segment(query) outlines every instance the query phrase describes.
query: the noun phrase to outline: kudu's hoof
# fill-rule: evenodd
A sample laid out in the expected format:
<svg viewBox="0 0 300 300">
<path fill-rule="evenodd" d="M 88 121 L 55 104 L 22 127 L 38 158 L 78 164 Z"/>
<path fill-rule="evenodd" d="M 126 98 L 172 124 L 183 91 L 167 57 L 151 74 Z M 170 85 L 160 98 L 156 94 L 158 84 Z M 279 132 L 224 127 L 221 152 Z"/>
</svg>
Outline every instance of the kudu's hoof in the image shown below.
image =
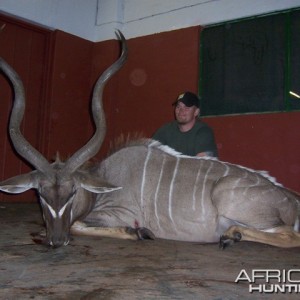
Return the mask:
<svg viewBox="0 0 300 300">
<path fill-rule="evenodd" d="M 126 229 L 127 232 L 131 234 L 135 234 L 137 236 L 137 240 L 141 240 L 148 239 L 154 240 L 155 239 L 155 235 L 152 232 L 152 231 L 144 227 L 135 228 L 129 227 Z"/>
<path fill-rule="evenodd" d="M 220 238 L 219 243 L 219 249 L 220 247 L 223 251 L 226 247 L 233 245 L 235 243 L 240 241 L 242 237 L 241 233 L 239 232 L 235 232 L 231 235 L 233 236 L 226 235 L 222 235 Z"/>
<path fill-rule="evenodd" d="M 32 241 L 37 244 L 47 245 L 46 238 L 46 234 L 43 230 L 42 232 L 34 232 L 30 234 L 32 237 Z"/>
<path fill-rule="evenodd" d="M 142 228 L 137 228 L 137 232 L 136 232 L 139 239 L 141 240 L 145 239 L 149 239 L 153 240 L 155 239 L 155 235 L 152 232 L 152 231 L 144 227 L 140 227 Z"/>
</svg>

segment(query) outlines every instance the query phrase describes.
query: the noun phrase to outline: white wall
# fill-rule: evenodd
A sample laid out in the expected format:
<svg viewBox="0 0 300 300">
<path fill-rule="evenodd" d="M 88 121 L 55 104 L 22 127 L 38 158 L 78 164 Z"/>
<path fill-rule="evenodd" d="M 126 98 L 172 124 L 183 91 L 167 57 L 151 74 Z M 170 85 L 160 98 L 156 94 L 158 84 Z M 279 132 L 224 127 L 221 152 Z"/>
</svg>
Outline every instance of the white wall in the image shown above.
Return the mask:
<svg viewBox="0 0 300 300">
<path fill-rule="evenodd" d="M 276 11 L 296 7 L 300 7 L 300 0 L 0 0 L 0 10 L 38 23 L 51 28 L 59 29 L 92 41 L 100 41 L 114 38 L 114 28 L 120 28 L 128 39 L 129 38 L 198 25 L 204 25 Z"/>
<path fill-rule="evenodd" d="M 0 0 L 0 10 L 25 19 L 44 25 L 48 27 L 62 30 L 89 40 L 94 40 L 95 23 L 96 15 L 97 0 Z"/>
</svg>

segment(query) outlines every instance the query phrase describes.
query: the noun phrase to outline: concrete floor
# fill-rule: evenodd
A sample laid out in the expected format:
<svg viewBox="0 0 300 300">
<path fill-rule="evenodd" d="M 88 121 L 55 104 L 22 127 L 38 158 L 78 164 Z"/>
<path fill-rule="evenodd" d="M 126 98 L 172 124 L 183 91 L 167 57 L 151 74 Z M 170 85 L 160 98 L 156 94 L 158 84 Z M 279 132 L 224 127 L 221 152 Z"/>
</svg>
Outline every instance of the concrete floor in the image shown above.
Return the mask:
<svg viewBox="0 0 300 300">
<path fill-rule="evenodd" d="M 291 249 L 281 249 L 265 245 L 252 243 L 240 243 L 221 251 L 216 244 L 199 245 L 201 244 L 161 240 L 138 242 L 105 238 L 75 237 L 68 246 L 55 249 L 32 243 L 30 233 L 41 231 L 43 224 L 38 204 L 14 204 L 0 203 L 0 220 L 1 224 L 0 247 L 0 299 L 123 299 L 254 299 L 299 299 L 300 293 L 272 294 L 249 293 L 249 286 L 248 282 L 234 283 L 235 279 L 243 268 L 249 273 L 254 269 L 300 269 L 300 261 L 299 248 Z"/>
</svg>

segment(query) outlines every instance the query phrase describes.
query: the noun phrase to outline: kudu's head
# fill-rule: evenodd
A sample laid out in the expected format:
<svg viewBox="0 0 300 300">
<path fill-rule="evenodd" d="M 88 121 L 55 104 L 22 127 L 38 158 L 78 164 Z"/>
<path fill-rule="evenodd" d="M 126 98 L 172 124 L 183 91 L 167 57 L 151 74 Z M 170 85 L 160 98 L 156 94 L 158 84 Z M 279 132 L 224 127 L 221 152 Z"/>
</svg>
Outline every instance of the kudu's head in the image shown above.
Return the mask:
<svg viewBox="0 0 300 300">
<path fill-rule="evenodd" d="M 81 166 L 91 158 L 99 151 L 106 133 L 106 124 L 102 100 L 103 90 L 106 83 L 123 65 L 127 58 L 127 46 L 125 38 L 120 31 L 116 31 L 116 34 L 122 43 L 122 53 L 118 60 L 113 64 L 100 76 L 95 85 L 92 100 L 92 110 L 93 118 L 96 128 L 94 135 L 85 145 L 74 154 L 64 163 L 58 159 L 52 164 L 26 140 L 20 131 L 20 125 L 23 118 L 25 107 L 25 97 L 24 88 L 21 80 L 17 73 L 0 57 L 0 68 L 12 83 L 15 96 L 14 102 L 10 118 L 9 129 L 9 133 L 15 150 L 37 170 L 28 173 L 13 177 L 0 183 L 0 190 L 9 193 L 21 193 L 32 188 L 37 190 L 40 200 L 47 232 L 45 243 L 55 247 L 68 244 L 69 238 L 70 227 L 75 220 L 74 211 L 74 199 L 83 198 L 76 202 L 76 211 L 80 210 L 81 215 L 88 213 L 92 207 L 93 197 L 90 192 L 97 194 L 109 192 L 118 189 L 85 171 Z"/>
</svg>

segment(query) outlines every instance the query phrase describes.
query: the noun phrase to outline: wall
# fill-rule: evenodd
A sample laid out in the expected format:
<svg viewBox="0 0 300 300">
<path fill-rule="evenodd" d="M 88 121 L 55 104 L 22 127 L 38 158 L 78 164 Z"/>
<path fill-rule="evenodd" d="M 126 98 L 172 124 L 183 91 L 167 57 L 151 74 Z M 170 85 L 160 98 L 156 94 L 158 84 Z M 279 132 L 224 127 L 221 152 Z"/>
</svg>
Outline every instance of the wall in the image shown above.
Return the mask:
<svg viewBox="0 0 300 300">
<path fill-rule="evenodd" d="M 91 137 L 93 128 L 89 113 L 89 102 L 93 85 L 98 75 L 119 56 L 119 44 L 114 40 L 97 43 L 92 43 L 60 31 L 49 32 L 51 43 L 44 41 L 43 46 L 32 46 L 33 56 L 27 53 L 26 57 L 34 57 L 33 61 L 29 64 L 20 59 L 18 64 L 14 64 L 24 80 L 26 89 L 29 93 L 27 110 L 23 127 L 25 135 L 49 160 L 58 149 L 64 157 L 73 153 Z M 185 90 L 197 91 L 200 28 L 197 26 L 128 40 L 129 58 L 125 66 L 108 83 L 104 93 L 104 105 L 108 120 L 108 132 L 102 149 L 96 158 L 102 158 L 108 150 L 110 141 L 122 133 L 142 132 L 146 136 L 151 136 L 155 130 L 165 122 L 173 119 L 172 103 L 178 94 Z M 267 170 L 288 187 L 300 192 L 299 174 L 300 170 L 300 146 L 298 128 L 300 121 L 299 112 L 281 113 L 204 118 L 214 128 L 220 155 L 220 159 L 244 165 L 251 168 Z M 2 142 L 1 147 L 1 180 L 26 171 L 30 169 L 26 164 L 22 164 L 9 145 L 7 134 L 7 125 L 11 102 L 1 100 L 1 120 L 0 133 Z M 13 30 L 6 36 L 0 54 L 9 57 L 23 44 L 27 46 L 28 38 L 16 40 L 17 33 Z M 18 198 L 2 194 L 0 201 L 35 201 L 33 195 Z M 11 95 L 8 83 L 0 75 L 0 83 L 6 90 L 0 99 L 9 99 Z M 34 80 L 27 79 L 30 74 L 38 79 Z M 22 57 L 22 52 L 13 57 Z M 45 68 L 41 74 L 40 67 Z"/>
<path fill-rule="evenodd" d="M 112 137 L 118 136 L 123 133 L 140 133 L 146 136 L 151 136 L 157 128 L 165 122 L 173 118 L 172 104 L 176 99 L 178 94 L 185 90 L 197 91 L 198 65 L 198 57 L 199 45 L 198 41 L 199 33 L 199 27 L 191 27 L 191 28 L 132 39 L 128 40 L 129 52 L 129 58 L 123 69 L 118 73 L 119 78 L 115 83 L 111 101 L 110 116 L 108 127 Z"/>
<path fill-rule="evenodd" d="M 93 83 L 91 76 L 93 43 L 58 30 L 53 33 L 55 42 L 52 53 L 51 88 L 49 96 L 50 100 L 47 112 L 48 122 L 47 131 L 44 135 L 48 138 L 45 142 L 45 155 L 49 158 L 53 158 L 58 150 L 62 158 L 67 158 L 86 142 L 91 134 L 93 130 L 89 112 L 91 91 Z"/>
<path fill-rule="evenodd" d="M 214 128 L 220 155 L 220 159 L 252 168 L 258 170 L 266 170 L 280 182 L 287 187 L 300 193 L 300 158 L 299 154 L 300 150 L 300 135 L 299 131 L 300 121 L 300 112 L 292 112 L 288 113 L 285 112 L 281 113 L 259 114 L 231 116 L 204 119 Z"/>
<path fill-rule="evenodd" d="M 0 0 L 0 10 L 22 18 L 24 18 L 48 27 L 61 30 L 88 40 L 96 42 L 113 39 L 114 38 L 113 29 L 116 28 L 120 29 L 126 34 L 127 38 L 139 37 L 151 34 L 196 26 L 202 26 L 255 15 L 264 14 L 300 6 L 300 0 L 199 0 L 153 0 L 149 1 L 143 0 L 57 0 L 22 0 Z"/>
<path fill-rule="evenodd" d="M 90 95 L 93 83 L 91 77 L 93 43 L 58 30 L 50 30 L 4 15 L 0 15 L 0 27 L 5 24 L 0 36 L 0 55 L 12 65 L 19 74 L 25 87 L 26 99 L 26 108 L 21 129 L 26 139 L 49 160 L 53 159 L 58 149 L 62 157 L 67 157 L 74 152 L 88 140 L 93 130 L 90 118 L 89 105 Z M 13 95 L 12 90 L 7 79 L 1 75 L 0 80 L 1 87 L 0 92 L 0 137 L 1 141 L 0 148 L 0 180 L 19 174 L 30 171 L 31 167 L 20 157 L 15 153 L 9 139 L 7 127 L 12 104 Z M 35 197 L 33 192 L 27 192 L 19 195 L 8 195 L 0 192 L 0 201 L 32 201 Z"/>
<path fill-rule="evenodd" d="M 43 151 L 44 122 L 44 106 L 47 100 L 48 78 L 48 73 L 52 40 L 51 36 L 52 32 L 48 30 L 17 20 L 9 18 L 5 16 L 0 16 L 0 27 L 4 26 L 0 34 L 0 56 L 7 60 L 8 63 L 13 66 L 22 78 L 25 88 L 27 96 L 27 104 L 24 119 L 22 125 L 22 130 L 28 139 L 39 151 Z M 5 77 L 0 75 L 0 132 L 0 180 L 25 172 L 29 171 L 30 167 L 22 161 L 14 151 L 7 134 L 8 117 L 9 117 L 12 105 L 11 100 L 13 96 L 11 88 Z M 33 197 L 33 192 L 28 192 L 21 195 L 14 196 L 10 196 L 0 193 L 0 200 L 7 199 L 11 201 L 20 201 Z M 44 102 L 39 101 L 44 98 Z"/>
<path fill-rule="evenodd" d="M 141 132 L 147 136 L 151 136 L 155 130 L 165 122 L 173 119 L 173 111 L 171 105 L 179 93 L 185 90 L 197 91 L 199 47 L 200 28 L 196 26 L 184 29 L 132 39 L 128 41 L 130 53 L 128 61 L 121 71 L 111 94 L 106 101 L 111 101 L 108 126 L 110 133 L 108 140 L 123 133 L 132 132 Z M 220 159 L 258 170 L 266 170 L 280 182 L 289 188 L 300 192 L 300 138 L 299 134 L 300 112 L 279 113 L 227 116 L 203 118 L 203 120 L 213 127 L 219 150 Z"/>
</svg>

